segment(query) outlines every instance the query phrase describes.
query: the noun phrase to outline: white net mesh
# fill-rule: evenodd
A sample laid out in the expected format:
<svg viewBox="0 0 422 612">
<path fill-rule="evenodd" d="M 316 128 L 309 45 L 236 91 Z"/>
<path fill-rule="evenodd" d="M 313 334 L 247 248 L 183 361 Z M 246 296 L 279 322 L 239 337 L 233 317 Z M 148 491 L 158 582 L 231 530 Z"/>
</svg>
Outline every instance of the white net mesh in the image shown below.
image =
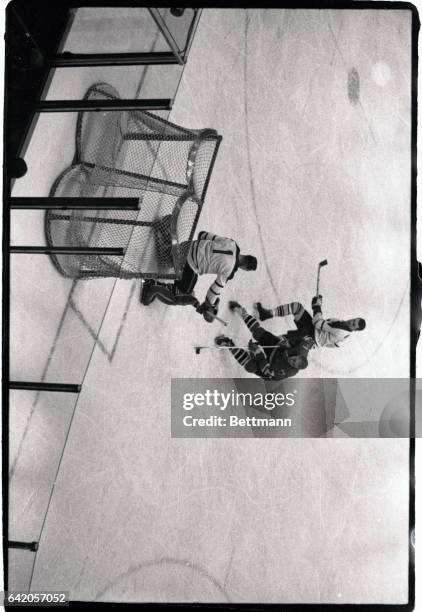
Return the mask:
<svg viewBox="0 0 422 612">
<path fill-rule="evenodd" d="M 57 178 L 50 192 L 50 197 L 134 197 L 139 199 L 139 211 L 75 210 L 71 211 L 49 210 L 46 214 L 46 233 L 48 245 L 55 246 L 121 247 L 126 249 L 125 257 L 90 255 L 53 255 L 53 262 L 62 274 L 76 278 L 87 278 L 101 276 L 175 278 L 181 274 L 189 245 L 193 238 L 221 137 L 213 130 L 188 130 L 143 111 L 80 112 L 77 124 L 75 163 Z M 96 84 L 89 89 L 85 97 L 91 99 L 119 98 L 117 91 L 108 84 Z"/>
</svg>

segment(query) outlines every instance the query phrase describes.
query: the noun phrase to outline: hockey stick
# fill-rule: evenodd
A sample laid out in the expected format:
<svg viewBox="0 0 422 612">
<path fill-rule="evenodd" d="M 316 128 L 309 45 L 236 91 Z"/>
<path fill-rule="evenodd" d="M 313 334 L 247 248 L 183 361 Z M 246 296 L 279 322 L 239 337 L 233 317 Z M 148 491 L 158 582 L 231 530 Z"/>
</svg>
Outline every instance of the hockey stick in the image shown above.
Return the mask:
<svg viewBox="0 0 422 612">
<path fill-rule="evenodd" d="M 229 325 L 228 324 L 227 322 L 220 318 L 216 315 L 212 315 L 213 320 L 216 320 L 225 326 Z"/>
<path fill-rule="evenodd" d="M 317 277 L 316 294 L 314 295 L 318 296 L 319 294 L 320 273 L 322 267 L 326 266 L 328 263 L 328 261 L 326 259 L 320 262 L 319 261 L 318 268 Z"/>
<path fill-rule="evenodd" d="M 225 326 L 229 325 L 228 324 L 228 323 L 216 315 L 214 314 L 209 313 L 210 317 L 211 315 L 212 320 L 216 320 Z M 197 302 L 197 305 L 193 304 L 192 305 L 198 313 L 198 309 L 199 302 Z M 201 312 L 200 314 L 202 314 Z"/>
<path fill-rule="evenodd" d="M 200 354 L 201 350 L 207 349 L 208 350 L 220 350 L 239 349 L 250 350 L 250 346 L 237 346 L 239 345 L 231 346 L 215 346 L 206 345 L 202 346 L 194 346 L 195 352 L 196 354 Z M 277 345 L 266 345 L 262 346 L 260 345 L 261 348 L 276 348 L 280 346 L 279 344 Z"/>
</svg>

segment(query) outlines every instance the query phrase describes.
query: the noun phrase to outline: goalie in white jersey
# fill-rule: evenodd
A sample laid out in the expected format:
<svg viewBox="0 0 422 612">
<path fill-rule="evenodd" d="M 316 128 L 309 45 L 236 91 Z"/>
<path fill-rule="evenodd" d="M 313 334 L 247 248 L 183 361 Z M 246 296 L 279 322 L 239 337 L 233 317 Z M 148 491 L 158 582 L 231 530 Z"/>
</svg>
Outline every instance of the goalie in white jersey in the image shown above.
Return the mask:
<svg viewBox="0 0 422 612">
<path fill-rule="evenodd" d="M 366 322 L 362 317 L 346 320 L 340 320 L 336 318 L 332 318 L 324 319 L 322 313 L 322 296 L 318 295 L 313 298 L 312 303 L 313 316 L 310 315 L 300 303 L 294 302 L 278 306 L 273 309 L 265 309 L 259 301 L 256 305 L 260 321 L 263 321 L 276 316 L 286 316 L 290 314 L 294 316 L 297 330 L 287 332 L 287 338 L 295 336 L 309 335 L 314 338 L 316 346 L 332 348 L 339 347 L 340 343 L 350 336 L 351 332 L 363 330 L 366 326 Z"/>
<path fill-rule="evenodd" d="M 193 241 L 189 249 L 186 262 L 181 279 L 172 284 L 166 283 L 159 283 L 152 280 L 144 282 L 141 294 L 141 302 L 145 305 L 150 305 L 155 298 L 169 305 L 185 305 L 189 304 L 195 306 L 208 322 L 213 322 L 213 317 L 217 314 L 221 294 L 227 282 L 231 280 L 239 269 L 247 271 L 254 271 L 257 267 L 257 261 L 254 256 L 241 254 L 239 247 L 233 239 L 219 236 L 202 230 L 198 235 L 197 240 Z M 216 276 L 207 292 L 204 302 L 200 304 L 193 294 L 194 289 L 199 275 L 212 274 Z"/>
</svg>

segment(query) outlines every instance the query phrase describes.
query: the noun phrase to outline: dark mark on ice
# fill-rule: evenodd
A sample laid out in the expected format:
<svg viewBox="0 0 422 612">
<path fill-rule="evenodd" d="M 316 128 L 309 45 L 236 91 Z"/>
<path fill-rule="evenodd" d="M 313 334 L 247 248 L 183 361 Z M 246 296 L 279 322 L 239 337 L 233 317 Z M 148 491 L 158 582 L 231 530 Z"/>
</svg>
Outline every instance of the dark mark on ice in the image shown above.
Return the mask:
<svg viewBox="0 0 422 612">
<path fill-rule="evenodd" d="M 359 101 L 360 89 L 360 78 L 357 69 L 353 67 L 348 72 L 348 82 L 347 86 L 348 94 L 348 98 L 352 105 L 356 105 Z"/>
</svg>

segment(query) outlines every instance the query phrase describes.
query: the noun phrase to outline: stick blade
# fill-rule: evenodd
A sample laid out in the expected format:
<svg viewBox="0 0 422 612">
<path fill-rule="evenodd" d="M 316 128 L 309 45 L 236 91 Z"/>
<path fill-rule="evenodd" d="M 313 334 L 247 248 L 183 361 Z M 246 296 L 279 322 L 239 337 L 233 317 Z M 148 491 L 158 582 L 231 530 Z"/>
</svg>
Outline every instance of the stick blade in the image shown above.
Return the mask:
<svg viewBox="0 0 422 612">
<path fill-rule="evenodd" d="M 328 262 L 326 258 L 325 260 L 321 261 L 319 264 L 320 267 L 325 266 L 329 263 Z"/>
</svg>

